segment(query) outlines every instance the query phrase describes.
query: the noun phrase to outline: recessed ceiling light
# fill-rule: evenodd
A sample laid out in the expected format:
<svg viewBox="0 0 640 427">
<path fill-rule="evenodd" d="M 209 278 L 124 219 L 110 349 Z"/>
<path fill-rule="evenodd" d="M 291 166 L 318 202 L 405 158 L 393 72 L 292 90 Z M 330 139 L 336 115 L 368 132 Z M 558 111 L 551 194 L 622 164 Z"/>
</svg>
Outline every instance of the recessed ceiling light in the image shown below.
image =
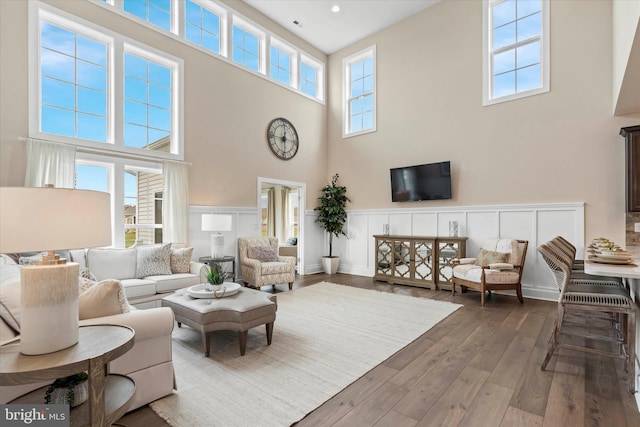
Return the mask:
<svg viewBox="0 0 640 427">
<path fill-rule="evenodd" d="M 340 11 L 341 9 L 340 8 L 337 4 L 335 4 L 331 7 L 331 11 L 335 13 L 341 12 Z"/>
</svg>

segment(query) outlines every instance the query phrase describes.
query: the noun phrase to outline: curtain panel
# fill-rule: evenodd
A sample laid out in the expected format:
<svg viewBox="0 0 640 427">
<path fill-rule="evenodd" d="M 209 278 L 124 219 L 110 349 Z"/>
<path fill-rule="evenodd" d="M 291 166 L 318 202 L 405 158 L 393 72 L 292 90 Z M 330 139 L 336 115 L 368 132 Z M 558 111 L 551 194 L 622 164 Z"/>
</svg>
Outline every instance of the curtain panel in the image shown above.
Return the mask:
<svg viewBox="0 0 640 427">
<path fill-rule="evenodd" d="M 63 144 L 44 141 L 40 141 L 28 139 L 26 143 L 27 145 L 27 161 L 25 177 L 25 187 L 43 187 L 48 184 L 52 185 L 56 188 L 68 188 L 73 189 L 75 186 L 75 168 L 76 148 L 72 146 Z"/>
<path fill-rule="evenodd" d="M 165 160 L 163 163 L 163 176 L 164 180 L 162 217 L 163 229 L 163 243 L 180 243 L 187 247 L 189 243 L 189 212 L 188 199 L 189 195 L 188 182 L 188 164 L 181 162 Z"/>
</svg>

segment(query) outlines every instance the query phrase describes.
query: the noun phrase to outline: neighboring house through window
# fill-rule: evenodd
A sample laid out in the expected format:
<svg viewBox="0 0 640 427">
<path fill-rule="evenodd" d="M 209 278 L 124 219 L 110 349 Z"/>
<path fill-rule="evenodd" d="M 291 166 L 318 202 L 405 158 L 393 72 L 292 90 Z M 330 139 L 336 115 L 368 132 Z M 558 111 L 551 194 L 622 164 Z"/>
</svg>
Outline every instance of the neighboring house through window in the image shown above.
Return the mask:
<svg viewBox="0 0 640 427">
<path fill-rule="evenodd" d="M 483 39 L 484 53 L 483 61 L 484 65 L 483 104 L 487 105 L 542 93 L 549 91 L 549 0 L 484 0 L 483 5 L 484 35 Z"/>
<path fill-rule="evenodd" d="M 355 54 L 343 60 L 343 78 L 345 91 L 343 95 L 344 103 L 344 127 L 343 136 L 347 137 L 375 131 L 376 127 L 376 112 L 375 57 L 376 47 L 374 46 Z"/>
</svg>

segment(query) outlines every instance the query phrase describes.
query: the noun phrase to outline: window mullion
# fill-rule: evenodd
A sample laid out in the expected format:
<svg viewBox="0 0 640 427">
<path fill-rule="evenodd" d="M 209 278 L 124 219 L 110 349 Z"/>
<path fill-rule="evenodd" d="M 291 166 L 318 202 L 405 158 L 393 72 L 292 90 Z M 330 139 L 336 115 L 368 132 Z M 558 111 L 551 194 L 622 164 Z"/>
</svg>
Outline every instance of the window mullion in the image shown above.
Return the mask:
<svg viewBox="0 0 640 427">
<path fill-rule="evenodd" d="M 110 98 L 112 116 L 110 120 L 113 131 L 113 136 L 112 143 L 119 147 L 124 147 L 124 58 L 124 43 L 118 40 L 113 46 L 113 55 L 112 53 L 113 66 L 111 70 L 110 81 L 113 87 L 112 94 Z M 117 99 L 121 101 L 116 102 Z"/>
</svg>

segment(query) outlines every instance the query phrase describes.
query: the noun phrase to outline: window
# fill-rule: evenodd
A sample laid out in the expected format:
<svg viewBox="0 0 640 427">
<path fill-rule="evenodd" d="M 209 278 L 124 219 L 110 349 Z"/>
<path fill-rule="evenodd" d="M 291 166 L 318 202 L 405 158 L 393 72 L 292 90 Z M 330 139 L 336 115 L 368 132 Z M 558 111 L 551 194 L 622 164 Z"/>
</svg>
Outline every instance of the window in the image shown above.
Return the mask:
<svg viewBox="0 0 640 427">
<path fill-rule="evenodd" d="M 295 82 L 293 80 L 293 72 L 296 68 L 294 59 L 295 53 L 293 50 L 282 43 L 272 38 L 271 40 L 270 57 L 270 75 L 273 79 L 282 83 L 288 86 L 295 86 Z"/>
<path fill-rule="evenodd" d="M 322 100 L 324 96 L 324 88 L 323 84 L 324 80 L 324 68 L 323 64 L 302 53 L 300 59 L 300 90 L 304 93 L 314 98 Z"/>
<path fill-rule="evenodd" d="M 262 72 L 263 66 L 261 59 L 263 56 L 261 53 L 263 49 L 264 35 L 260 34 L 257 30 L 253 30 L 249 25 L 239 20 L 235 20 L 232 31 L 232 56 L 233 61 L 245 67 L 258 72 Z"/>
<path fill-rule="evenodd" d="M 207 1 L 207 6 L 204 6 L 194 0 L 186 0 L 185 4 L 186 8 L 185 19 L 185 38 L 217 54 L 225 54 L 227 50 L 221 50 L 221 46 L 223 46 L 224 22 L 225 15 L 223 10 L 215 9 L 213 3 Z"/>
<path fill-rule="evenodd" d="M 101 142 L 107 142 L 107 55 L 108 43 L 88 36 L 80 32 L 75 32 L 44 20 L 40 24 L 40 79 L 41 95 L 40 128 L 42 132 Z"/>
<path fill-rule="evenodd" d="M 112 215 L 114 238 L 113 243 L 115 247 L 129 247 L 137 243 L 142 244 L 162 243 L 162 203 L 163 177 L 161 165 L 147 162 L 111 158 L 106 156 L 79 153 L 76 162 L 76 188 L 108 192 L 112 195 Z"/>
<path fill-rule="evenodd" d="M 485 30 L 484 45 L 486 54 L 484 60 L 484 105 L 515 99 L 549 91 L 548 9 L 548 0 L 484 0 L 484 21 Z"/>
<path fill-rule="evenodd" d="M 169 55 L 138 43 L 44 4 L 30 1 L 30 26 L 36 30 L 30 32 L 30 100 L 29 137 L 49 140 L 105 150 L 138 154 L 142 149 L 156 157 L 181 160 L 183 156 L 181 99 L 182 83 L 182 61 Z"/>
<path fill-rule="evenodd" d="M 123 10 L 141 19 L 159 27 L 167 31 L 171 31 L 171 0 L 123 0 Z"/>
<path fill-rule="evenodd" d="M 170 141 L 171 125 L 171 69 L 144 58 L 139 57 L 130 53 L 124 54 L 124 145 L 132 147 L 168 151 Z"/>
<path fill-rule="evenodd" d="M 89 0 L 101 4 L 107 4 L 106 9 L 124 16 L 140 24 L 142 20 L 151 23 L 147 27 L 191 46 L 195 45 L 219 59 L 229 58 L 234 65 L 252 70 L 271 81 L 277 82 L 299 93 L 321 102 L 324 102 L 324 64 L 308 55 L 299 49 L 275 38 L 273 34 L 238 13 L 225 2 L 218 0 Z M 271 58 L 267 64 L 267 57 Z"/>
<path fill-rule="evenodd" d="M 352 136 L 364 133 L 371 132 L 376 130 L 375 97 L 375 46 L 365 50 L 343 60 L 343 66 L 345 87 L 344 100 L 344 131 L 343 136 Z"/>
<path fill-rule="evenodd" d="M 301 70 L 300 87 L 301 91 L 313 97 L 316 97 L 317 89 L 317 70 L 306 63 L 302 61 L 301 66 Z"/>
<path fill-rule="evenodd" d="M 162 201 L 163 175 L 157 172 L 126 166 L 124 172 L 124 207 L 122 215 L 124 219 L 125 227 L 124 233 L 125 247 L 129 247 L 136 243 L 145 244 L 162 243 Z"/>
</svg>

